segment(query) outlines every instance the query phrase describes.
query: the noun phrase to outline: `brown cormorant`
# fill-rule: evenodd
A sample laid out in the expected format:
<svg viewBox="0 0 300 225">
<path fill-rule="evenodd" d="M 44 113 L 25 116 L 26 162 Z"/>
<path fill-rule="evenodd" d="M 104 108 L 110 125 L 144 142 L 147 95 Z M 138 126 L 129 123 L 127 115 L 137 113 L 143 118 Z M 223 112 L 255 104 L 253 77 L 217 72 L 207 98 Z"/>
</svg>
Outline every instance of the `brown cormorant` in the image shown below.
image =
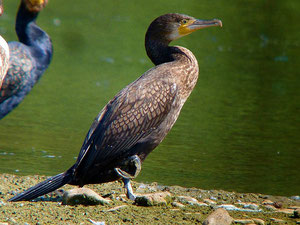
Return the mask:
<svg viewBox="0 0 300 225">
<path fill-rule="evenodd" d="M 195 86 L 198 78 L 198 63 L 192 52 L 181 46 L 167 46 L 170 42 L 202 28 L 213 26 L 222 26 L 221 21 L 216 19 L 212 20 L 198 20 L 190 16 L 179 14 L 166 14 L 159 17 L 152 22 L 147 31 L 145 41 L 146 50 L 149 57 L 156 66 L 146 72 L 140 77 L 122 90 L 105 106 L 95 119 L 85 139 L 76 162 L 72 167 L 65 172 L 50 178 L 13 197 L 9 201 L 29 200 L 50 192 L 66 184 L 77 185 L 81 187 L 87 184 L 103 183 L 123 179 L 127 193 L 128 198 L 135 199 L 130 183 L 130 179 L 135 178 L 141 169 L 141 163 L 154 148 L 158 146 L 173 126 L 179 115 L 181 108 Z"/>
<path fill-rule="evenodd" d="M 0 35 L 0 87 L 1 89 L 2 82 L 6 73 L 8 68 L 9 56 L 9 48 L 7 43 L 4 38 Z M 0 0 L 0 17 L 3 13 L 4 9 L 3 10 L 2 0 Z"/>
<path fill-rule="evenodd" d="M 21 0 L 16 20 L 16 25 L 15 27 L 19 42 L 8 42 L 10 55 L 9 62 L 9 67 L 6 75 L 3 81 L 0 91 L 0 119 L 2 118 L 17 106 L 26 96 L 45 71 L 49 65 L 52 57 L 52 46 L 50 38 L 45 31 L 44 31 L 36 24 L 36 20 L 39 13 L 45 6 L 47 4 L 47 0 Z"/>
</svg>

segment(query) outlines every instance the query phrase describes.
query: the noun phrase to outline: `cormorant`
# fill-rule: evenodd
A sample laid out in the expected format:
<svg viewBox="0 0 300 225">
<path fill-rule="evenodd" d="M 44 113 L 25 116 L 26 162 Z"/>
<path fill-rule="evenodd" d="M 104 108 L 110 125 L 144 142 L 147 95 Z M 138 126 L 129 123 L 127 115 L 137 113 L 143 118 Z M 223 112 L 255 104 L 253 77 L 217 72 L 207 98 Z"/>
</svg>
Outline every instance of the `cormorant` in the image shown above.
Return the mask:
<svg viewBox="0 0 300 225">
<path fill-rule="evenodd" d="M 8 200 L 13 201 L 30 200 L 55 190 L 66 184 L 77 185 L 81 187 L 87 184 L 103 183 L 123 179 L 127 193 L 128 198 L 134 200 L 135 196 L 132 191 L 130 180 L 138 175 L 141 168 L 141 163 L 152 150 L 160 144 L 174 124 L 184 103 L 194 88 L 198 77 L 198 63 L 192 52 L 181 46 L 168 46 L 170 42 L 202 28 L 213 26 L 222 26 L 221 21 L 216 19 L 212 20 L 198 20 L 190 16 L 179 14 L 165 14 L 155 19 L 150 25 L 146 34 L 145 45 L 148 56 L 156 66 L 146 72 L 140 77 L 119 92 L 102 110 L 95 119 L 85 139 L 76 162 L 72 167 L 65 172 L 52 177 Z"/>
<path fill-rule="evenodd" d="M 47 3 L 47 0 L 22 0 L 17 14 L 15 29 L 20 42 L 8 42 L 10 54 L 8 71 L 3 81 L 0 91 L 0 119 L 2 118 L 17 106 L 31 90 L 35 83 L 36 83 L 47 68 L 50 63 L 52 56 L 52 46 L 50 38 L 35 22 L 40 11 L 44 8 Z"/>
<path fill-rule="evenodd" d="M 0 87 L 1 89 L 2 82 L 6 73 L 8 68 L 9 56 L 9 48 L 7 43 L 4 38 L 0 35 Z M 0 0 L 0 17 L 3 13 L 4 9 L 3 10 L 2 0 Z"/>
</svg>

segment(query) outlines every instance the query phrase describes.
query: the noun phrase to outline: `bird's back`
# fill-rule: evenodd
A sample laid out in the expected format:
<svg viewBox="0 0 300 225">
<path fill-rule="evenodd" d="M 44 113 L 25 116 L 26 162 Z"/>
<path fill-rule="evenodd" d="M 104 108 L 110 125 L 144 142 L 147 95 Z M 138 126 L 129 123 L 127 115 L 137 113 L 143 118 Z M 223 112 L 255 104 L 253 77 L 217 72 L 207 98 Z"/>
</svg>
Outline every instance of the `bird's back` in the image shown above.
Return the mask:
<svg viewBox="0 0 300 225">
<path fill-rule="evenodd" d="M 85 184 L 90 182 L 93 183 L 100 183 L 110 181 L 118 178 L 111 175 L 114 168 L 123 160 L 134 155 L 138 155 L 143 162 L 146 157 L 165 137 L 175 122 L 183 104 L 179 91 L 178 82 L 178 75 L 174 74 L 176 62 L 169 62 L 152 68 L 122 90 L 106 105 L 96 118 L 89 131 L 84 142 L 75 165 L 75 177 L 79 178 L 75 183 Z"/>
</svg>

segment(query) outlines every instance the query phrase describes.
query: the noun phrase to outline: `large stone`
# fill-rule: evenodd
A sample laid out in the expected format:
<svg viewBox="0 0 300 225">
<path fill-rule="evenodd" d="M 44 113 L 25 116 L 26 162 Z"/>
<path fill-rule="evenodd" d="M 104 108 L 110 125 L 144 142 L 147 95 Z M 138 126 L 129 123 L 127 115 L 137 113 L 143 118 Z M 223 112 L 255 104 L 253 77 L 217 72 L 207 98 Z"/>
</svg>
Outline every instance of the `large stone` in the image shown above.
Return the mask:
<svg viewBox="0 0 300 225">
<path fill-rule="evenodd" d="M 232 223 L 233 219 L 226 210 L 222 208 L 219 208 L 212 213 L 204 220 L 203 225 L 230 225 Z"/>
<path fill-rule="evenodd" d="M 171 202 L 171 194 L 168 192 L 160 192 L 156 193 L 152 193 L 143 195 L 140 195 L 136 196 L 135 203 L 136 205 L 145 206 L 151 206 L 162 205 L 166 205 Z"/>
<path fill-rule="evenodd" d="M 109 202 L 109 200 L 107 200 L 100 196 L 95 192 L 92 190 L 88 188 L 74 188 L 76 189 L 72 189 L 65 192 L 63 196 L 62 203 L 65 205 L 80 205 L 78 204 L 85 205 L 97 205 L 102 204 L 100 205 L 108 204 Z"/>
</svg>

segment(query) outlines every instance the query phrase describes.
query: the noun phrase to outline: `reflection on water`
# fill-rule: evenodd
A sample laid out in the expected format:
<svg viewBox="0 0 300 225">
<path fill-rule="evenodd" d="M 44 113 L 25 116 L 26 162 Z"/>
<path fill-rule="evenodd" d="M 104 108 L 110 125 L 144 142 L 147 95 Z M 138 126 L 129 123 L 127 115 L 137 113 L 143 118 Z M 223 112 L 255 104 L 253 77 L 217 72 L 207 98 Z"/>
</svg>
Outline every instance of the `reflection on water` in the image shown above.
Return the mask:
<svg viewBox="0 0 300 225">
<path fill-rule="evenodd" d="M 50 1 L 48 6 L 40 15 L 38 22 L 52 37 L 54 48 L 54 59 L 49 69 L 22 104 L 0 122 L 0 172 L 24 174 L 42 174 L 53 175 L 66 169 L 73 164 L 93 119 L 110 98 L 122 88 L 153 66 L 146 56 L 143 44 L 145 31 L 152 19 L 166 12 L 182 12 L 202 19 L 217 18 L 222 19 L 224 27 L 203 30 L 175 42 L 192 50 L 198 59 L 200 68 L 200 77 L 196 88 L 185 105 L 178 121 L 166 139 L 146 160 L 138 180 L 147 182 L 156 181 L 163 184 L 172 184 L 209 189 L 223 189 L 244 192 L 256 192 L 285 195 L 299 194 L 300 182 L 298 161 L 300 156 L 299 85 L 299 30 L 297 24 L 300 18 L 300 2 L 291 0 L 283 1 L 201 1 L 180 1 L 176 0 L 153 3 L 126 0 L 101 4 L 97 1 L 91 1 L 87 4 L 74 0 L 60 6 L 58 1 Z M 13 1 L 5 1 L 6 14 L 1 19 L 1 35 L 8 40 L 16 40 L 13 28 L 14 19 L 17 3 Z"/>
</svg>

